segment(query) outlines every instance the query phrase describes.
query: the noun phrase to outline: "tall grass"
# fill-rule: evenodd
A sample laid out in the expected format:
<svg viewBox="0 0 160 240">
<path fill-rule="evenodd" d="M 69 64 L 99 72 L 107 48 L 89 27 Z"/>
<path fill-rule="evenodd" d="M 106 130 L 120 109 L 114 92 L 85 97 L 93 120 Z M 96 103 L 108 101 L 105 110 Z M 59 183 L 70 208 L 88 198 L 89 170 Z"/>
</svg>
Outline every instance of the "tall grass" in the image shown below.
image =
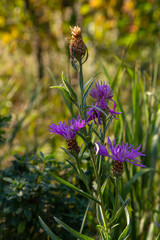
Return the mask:
<svg viewBox="0 0 160 240">
<path fill-rule="evenodd" d="M 160 149 L 160 100 L 159 96 L 160 88 L 158 84 L 159 79 L 158 68 L 158 48 L 157 46 L 156 51 L 153 71 L 150 74 L 138 68 L 134 70 L 128 66 L 124 62 L 120 62 L 120 66 L 113 80 L 104 66 L 103 67 L 106 78 L 117 93 L 116 97 L 118 102 L 119 108 L 122 113 L 119 117 L 119 121 L 114 121 L 114 134 L 118 139 L 118 141 L 124 140 L 125 142 L 134 143 L 137 145 L 141 144 L 143 150 L 146 155 L 143 159 L 143 163 L 148 167 L 141 170 L 135 167 L 125 165 L 126 171 L 126 175 L 123 181 L 124 187 L 122 195 L 124 199 L 131 198 L 132 230 L 130 239 L 134 240 L 141 239 L 146 240 L 155 239 L 159 239 L 160 209 L 160 187 L 159 183 L 160 175 L 160 155 L 158 150 Z M 111 204 L 111 198 L 112 200 L 111 192 L 106 191 L 105 194 L 106 204 Z M 126 104 L 122 104 L 120 99 L 124 99 L 126 93 L 127 97 L 125 100 Z M 120 230 L 123 225 L 123 219 L 121 219 L 121 223 L 118 230 Z M 126 84 L 127 80 L 130 84 Z M 117 237 L 119 234 L 117 230 Z M 110 183 L 107 184 L 111 187 Z M 124 78 L 125 83 L 123 81 Z"/>
</svg>

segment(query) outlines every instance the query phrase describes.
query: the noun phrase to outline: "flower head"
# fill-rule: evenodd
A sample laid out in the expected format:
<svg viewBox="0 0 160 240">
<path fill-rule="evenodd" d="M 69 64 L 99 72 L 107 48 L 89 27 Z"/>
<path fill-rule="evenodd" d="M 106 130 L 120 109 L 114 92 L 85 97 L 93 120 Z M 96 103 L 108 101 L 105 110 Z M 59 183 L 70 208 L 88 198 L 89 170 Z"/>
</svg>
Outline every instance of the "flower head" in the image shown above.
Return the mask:
<svg viewBox="0 0 160 240">
<path fill-rule="evenodd" d="M 83 58 L 86 52 L 86 46 L 83 41 L 81 32 L 81 28 L 77 26 L 73 27 L 75 28 L 70 27 L 72 36 L 71 35 L 70 45 L 69 43 L 70 53 L 71 59 L 72 59 L 76 58 L 78 61 L 82 58 Z"/>
<path fill-rule="evenodd" d="M 115 110 L 116 106 L 116 102 L 112 99 L 113 97 L 113 92 L 109 85 L 105 84 L 104 80 L 102 83 L 102 81 L 98 83 L 96 83 L 96 88 L 92 89 L 90 92 L 90 96 L 96 99 L 95 106 L 103 110 L 107 115 L 112 115 L 116 120 L 116 114 L 120 114 L 122 112 L 116 112 Z M 88 118 L 87 122 L 94 120 L 95 124 L 97 124 L 96 120 L 98 117 L 98 122 L 101 126 L 102 123 L 101 120 L 105 118 L 105 114 L 104 114 L 99 110 L 95 108 L 94 107 L 92 103 L 92 105 L 93 107 L 88 110 L 87 113 Z M 109 108 L 109 104 L 108 100 L 114 102 L 113 109 Z"/>
<path fill-rule="evenodd" d="M 91 108 L 87 111 L 87 115 L 88 117 L 87 122 L 91 122 L 89 121 L 94 120 L 95 124 L 97 124 L 96 119 L 98 119 L 98 123 L 101 125 L 102 124 L 101 120 L 107 117 L 102 112 L 95 108 L 96 107 L 97 107 L 103 110 L 107 115 L 112 115 L 116 120 L 116 114 L 121 114 L 121 112 L 117 112 L 115 111 L 116 105 L 115 100 L 114 102 L 111 98 L 111 100 L 114 104 L 113 109 L 109 108 L 107 103 L 103 98 L 99 103 L 97 102 L 94 108 L 93 104 L 92 105 L 93 107 Z"/>
<path fill-rule="evenodd" d="M 113 146 L 109 138 L 108 139 L 109 151 L 110 149 L 111 153 L 110 155 L 104 145 L 100 146 L 102 145 L 98 144 L 99 148 L 98 154 L 102 155 L 103 156 L 107 156 L 112 158 L 112 160 L 121 162 L 125 162 L 125 161 L 137 166 L 144 167 L 145 167 L 144 165 L 140 163 L 140 161 L 136 159 L 136 158 L 140 156 L 144 156 L 146 155 L 141 152 L 139 152 L 141 145 L 137 148 L 133 148 L 135 147 L 133 145 L 129 145 L 127 142 L 125 145 L 123 141 L 121 144 L 116 145 L 116 141 L 114 140 Z"/>
<path fill-rule="evenodd" d="M 57 134 L 61 136 L 67 140 L 68 141 L 75 138 L 76 134 L 76 132 L 78 132 L 80 128 L 82 128 L 86 125 L 85 120 L 80 120 L 79 117 L 77 119 L 73 119 L 66 124 L 65 122 L 61 123 L 60 121 L 58 125 L 54 124 L 54 122 L 51 122 L 49 126 L 49 131 L 52 133 Z"/>
<path fill-rule="evenodd" d="M 96 83 L 96 88 L 92 89 L 90 92 L 90 96 L 96 99 L 98 102 L 102 100 L 102 99 L 107 100 L 108 100 L 112 99 L 113 95 L 113 92 L 109 85 L 105 84 L 104 80 L 103 82 L 101 81 L 100 83 Z"/>
</svg>

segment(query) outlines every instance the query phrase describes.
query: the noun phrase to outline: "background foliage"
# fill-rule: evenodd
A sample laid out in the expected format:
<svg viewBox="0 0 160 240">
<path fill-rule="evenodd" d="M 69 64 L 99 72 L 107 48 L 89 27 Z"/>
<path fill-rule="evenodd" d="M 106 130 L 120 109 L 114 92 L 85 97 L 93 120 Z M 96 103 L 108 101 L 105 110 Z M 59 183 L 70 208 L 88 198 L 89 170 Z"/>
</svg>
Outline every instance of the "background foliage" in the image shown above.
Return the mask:
<svg viewBox="0 0 160 240">
<path fill-rule="evenodd" d="M 52 179 L 47 174 L 47 168 L 50 168 L 77 184 L 81 184 L 78 179 L 70 178 L 70 170 L 65 160 L 64 153 L 58 147 L 65 144 L 57 137 L 50 140 L 47 128 L 50 121 L 67 120 L 71 117 L 59 93 L 55 90 L 48 88 L 56 82 L 61 83 L 61 71 L 64 71 L 74 90 L 79 91 L 77 77 L 70 64 L 68 45 L 70 34 L 69 26 L 82 25 L 83 39 L 89 50 L 89 58 L 84 67 L 84 75 L 86 81 L 96 73 L 102 71 L 96 79 L 109 81 L 116 94 L 119 108 L 123 113 L 112 125 L 111 134 L 116 136 L 119 141 L 123 139 L 137 145 L 141 143 L 147 155 L 144 159 L 144 163 L 154 171 L 139 173 L 139 169 L 127 169 L 127 173 L 124 177 L 124 199 L 128 194 L 131 198 L 132 216 L 134 221 L 131 239 L 154 239 L 158 234 L 158 228 L 156 224 L 160 223 L 160 196 L 159 180 L 160 118 L 160 77 L 159 73 L 160 53 L 159 43 L 160 33 L 160 2 L 155 0 L 140 1 L 128 0 L 92 0 L 88 1 L 82 0 L 76 1 L 58 0 L 1 0 L 0 5 L 0 114 L 0 157 L 1 171 L 0 184 L 1 198 L 0 202 L 2 210 L 0 218 L 0 223 L 2 227 L 2 239 L 12 239 L 6 229 L 10 229 L 15 239 L 23 239 L 28 234 L 28 239 L 36 239 L 43 234 L 36 216 L 41 215 L 51 228 L 55 228 L 52 216 L 56 214 L 54 208 L 58 208 L 58 213 L 63 219 L 67 217 L 68 224 L 73 227 L 77 226 L 85 210 L 86 203 L 84 199 L 79 202 L 79 198 L 62 186 L 55 184 L 51 185 Z M 90 214 L 87 223 L 91 233 L 93 229 L 94 217 Z M 36 197 L 38 192 L 39 208 L 31 199 Z M 106 192 L 106 198 L 109 205 L 111 200 L 110 193 Z M 49 153 L 52 153 L 51 161 L 47 161 Z M 28 226 L 35 226 L 28 233 Z M 40 151 L 45 152 L 44 156 L 39 156 Z M 75 218 L 73 219 L 72 213 L 74 207 Z M 64 197 L 59 198 L 58 192 Z M 59 206 L 63 205 L 63 211 Z M 76 209 L 77 205 L 82 206 Z M 121 222 L 123 227 L 123 218 Z"/>
</svg>

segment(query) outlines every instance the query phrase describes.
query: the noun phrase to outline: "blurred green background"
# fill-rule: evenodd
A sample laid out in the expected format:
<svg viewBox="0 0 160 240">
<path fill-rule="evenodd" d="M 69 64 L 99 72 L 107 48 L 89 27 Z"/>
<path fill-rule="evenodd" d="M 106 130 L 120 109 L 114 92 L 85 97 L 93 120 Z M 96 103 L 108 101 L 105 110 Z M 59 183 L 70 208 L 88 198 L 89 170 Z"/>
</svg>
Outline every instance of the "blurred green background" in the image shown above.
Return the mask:
<svg viewBox="0 0 160 240">
<path fill-rule="evenodd" d="M 151 77 L 154 70 L 155 54 L 159 54 L 159 48 L 155 51 L 156 45 L 160 37 L 160 1 L 148 0 L 135 1 L 131 0 L 119 1 L 113 0 L 109 1 L 99 0 L 82 1 L 52 0 L 2 0 L 0 3 L 0 103 L 1 101 L 0 112 L 5 115 L 11 114 L 12 118 L 9 129 L 7 130 L 8 140 L 5 146 L 2 150 L 3 159 L 8 157 L 18 152 L 29 152 L 41 150 L 47 153 L 51 151 L 54 140 L 50 141 L 47 129 L 48 125 L 51 120 L 57 121 L 68 118 L 68 114 L 58 92 L 48 88 L 55 83 L 49 73 L 49 69 L 53 74 L 54 78 L 59 82 L 61 81 L 61 71 L 63 70 L 73 86 L 77 88 L 77 75 L 71 67 L 68 50 L 68 44 L 70 36 L 70 26 L 78 25 L 82 27 L 83 37 L 84 41 L 88 48 L 89 54 L 89 60 L 84 66 L 84 70 L 85 80 L 89 79 L 92 75 L 98 72 L 102 73 L 98 80 L 107 79 L 103 74 L 102 63 L 106 66 L 111 78 L 115 75 L 120 63 L 117 56 L 121 61 L 125 54 L 124 62 L 133 69 L 137 67 L 144 71 Z M 126 91 L 122 95 L 122 101 L 127 102 L 127 97 L 131 86 L 131 82 L 125 74 L 124 68 L 123 77 L 121 90 Z"/>
<path fill-rule="evenodd" d="M 118 109 L 124 113 L 112 125 L 109 133 L 116 136 L 119 142 L 123 139 L 135 145 L 141 144 L 147 155 L 143 163 L 157 171 L 160 167 L 159 161 L 160 137 L 160 75 L 159 71 L 160 57 L 159 41 L 160 37 L 160 0 L 92 0 L 88 1 L 82 0 L 6 0 L 0 0 L 0 114 L 10 119 L 9 123 L 0 125 L 5 131 L 5 142 L 0 149 L 0 158 L 1 170 L 11 166 L 11 160 L 16 159 L 13 155 L 18 154 L 20 159 L 27 154 L 37 154 L 41 151 L 45 154 L 52 154 L 52 159 L 56 158 L 63 162 L 64 155 L 59 146 L 66 145 L 59 136 L 51 139 L 47 129 L 49 124 L 52 120 L 56 123 L 60 121 L 68 120 L 71 116 L 58 91 L 48 88 L 57 82 L 61 85 L 61 75 L 62 69 L 75 91 L 79 91 L 77 74 L 71 66 L 68 46 L 70 37 L 70 26 L 78 25 L 82 27 L 82 34 L 89 53 L 89 58 L 84 65 L 84 81 L 88 80 L 98 72 L 102 72 L 96 80 L 106 80 L 114 88 L 115 98 L 118 102 Z M 132 195 L 133 199 L 139 201 L 139 208 L 143 206 L 146 218 L 150 215 L 152 220 L 148 223 L 145 219 L 141 226 L 141 232 L 137 238 L 133 235 L 131 239 L 153 239 L 155 231 L 145 232 L 153 221 L 160 221 L 159 215 L 155 217 L 151 215 L 160 209 L 159 189 L 157 185 L 159 176 L 153 173 L 144 177 L 136 188 L 137 194 L 133 191 Z M 139 193 L 144 186 L 143 196 L 146 202 L 144 207 Z M 149 188 L 151 192 L 150 201 L 146 200 Z M 129 179 L 137 173 L 133 171 L 126 179 Z M 143 214 L 132 216 L 141 220 Z M 20 225 L 19 235 L 25 227 Z M 150 208 L 152 213 L 145 212 Z M 94 217 L 89 217 L 91 223 Z M 137 184 L 134 180 L 131 184 Z M 89 228 L 92 229 L 92 223 Z"/>
</svg>

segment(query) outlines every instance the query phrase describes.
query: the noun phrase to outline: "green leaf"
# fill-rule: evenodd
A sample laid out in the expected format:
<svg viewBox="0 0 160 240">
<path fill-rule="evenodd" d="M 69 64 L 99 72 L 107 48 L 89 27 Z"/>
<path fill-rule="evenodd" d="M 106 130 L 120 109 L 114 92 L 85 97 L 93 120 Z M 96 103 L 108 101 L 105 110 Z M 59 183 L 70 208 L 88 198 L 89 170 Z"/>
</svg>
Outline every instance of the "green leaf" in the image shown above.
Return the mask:
<svg viewBox="0 0 160 240">
<path fill-rule="evenodd" d="M 84 86 L 84 92 L 85 90 L 85 89 L 90 82 L 98 75 L 100 74 L 100 72 L 96 74 L 89 80 L 87 82 Z"/>
<path fill-rule="evenodd" d="M 101 206 L 98 204 L 96 204 L 96 209 L 98 221 L 100 225 L 104 225 L 104 221 L 102 213 Z"/>
<path fill-rule="evenodd" d="M 156 239 L 154 240 L 160 240 L 160 233 L 159 233 Z"/>
<path fill-rule="evenodd" d="M 62 80 L 69 92 L 72 99 L 76 102 L 77 102 L 77 98 L 78 100 L 77 95 L 74 91 L 70 85 L 67 81 L 63 72 L 62 73 Z"/>
<path fill-rule="evenodd" d="M 83 101 L 83 106 L 86 101 L 86 99 L 89 93 L 91 88 L 95 81 L 95 79 L 89 86 L 85 93 L 84 92 Z"/>
<path fill-rule="evenodd" d="M 56 180 L 65 185 L 76 191 L 85 197 L 95 201 L 98 203 L 100 203 L 96 198 L 91 195 L 87 193 L 82 190 L 79 189 L 75 186 L 70 183 L 69 183 L 56 175 L 52 173 L 50 173 Z"/>
<path fill-rule="evenodd" d="M 71 153 L 70 154 L 68 150 L 62 147 L 60 147 L 61 149 L 65 151 L 68 155 L 76 160 L 76 159 Z"/>
<path fill-rule="evenodd" d="M 96 108 L 95 109 L 103 113 L 107 118 L 108 120 L 109 117 L 102 109 L 96 106 L 87 106 L 83 109 L 83 113 L 86 109 L 92 108 Z"/>
<path fill-rule="evenodd" d="M 52 240 L 62 240 L 60 238 L 55 235 L 45 223 L 40 216 L 38 217 L 41 225 L 45 231 L 49 236 Z"/>
<path fill-rule="evenodd" d="M 80 233 L 82 233 L 84 226 L 87 216 L 90 205 L 90 202 L 89 202 L 86 209 L 83 219 L 80 230 Z"/>
<path fill-rule="evenodd" d="M 113 218 L 110 223 L 111 224 L 118 218 L 126 206 L 130 201 L 130 199 L 127 199 L 125 202 L 124 201 L 122 206 L 116 213 L 113 217 Z"/>
<path fill-rule="evenodd" d="M 85 183 L 88 187 L 89 189 L 89 183 L 86 175 L 83 169 L 81 167 L 81 171 L 83 175 L 83 179 L 85 182 Z"/>
<path fill-rule="evenodd" d="M 118 239 L 119 240 L 126 240 L 127 239 L 129 235 L 128 234 L 129 228 L 130 230 L 130 225 L 127 225 L 126 227 L 121 234 Z"/>
<path fill-rule="evenodd" d="M 59 86 L 51 86 L 50 88 L 58 89 L 63 93 L 66 98 L 67 99 L 69 100 L 67 101 L 71 101 L 72 100 L 70 96 L 68 91 L 63 87 Z"/>
<path fill-rule="evenodd" d="M 72 103 L 69 102 L 71 101 L 68 101 L 64 93 L 62 93 L 64 92 L 60 90 L 60 92 L 66 104 L 66 105 L 71 113 L 72 116 L 73 114 Z M 47 69 L 51 77 L 56 84 L 57 86 L 58 84 L 58 82 L 57 82 L 55 77 L 50 69 Z"/>
<path fill-rule="evenodd" d="M 8 177 L 4 177 L 3 180 L 7 182 L 12 183 L 13 181 L 14 180 Z"/>
<path fill-rule="evenodd" d="M 23 233 L 25 229 L 26 225 L 26 221 L 23 221 L 19 223 L 18 228 L 18 234 Z"/>
<path fill-rule="evenodd" d="M 78 232 L 72 228 L 70 227 L 66 224 L 55 217 L 54 218 L 58 224 L 59 224 L 64 228 L 70 233 L 74 236 L 80 239 L 81 240 L 94 240 L 94 239 L 82 234 Z"/>
<path fill-rule="evenodd" d="M 77 174 L 78 174 L 77 168 L 76 168 L 75 164 L 70 161 L 71 160 L 66 159 L 66 160 L 74 169 Z"/>
</svg>

